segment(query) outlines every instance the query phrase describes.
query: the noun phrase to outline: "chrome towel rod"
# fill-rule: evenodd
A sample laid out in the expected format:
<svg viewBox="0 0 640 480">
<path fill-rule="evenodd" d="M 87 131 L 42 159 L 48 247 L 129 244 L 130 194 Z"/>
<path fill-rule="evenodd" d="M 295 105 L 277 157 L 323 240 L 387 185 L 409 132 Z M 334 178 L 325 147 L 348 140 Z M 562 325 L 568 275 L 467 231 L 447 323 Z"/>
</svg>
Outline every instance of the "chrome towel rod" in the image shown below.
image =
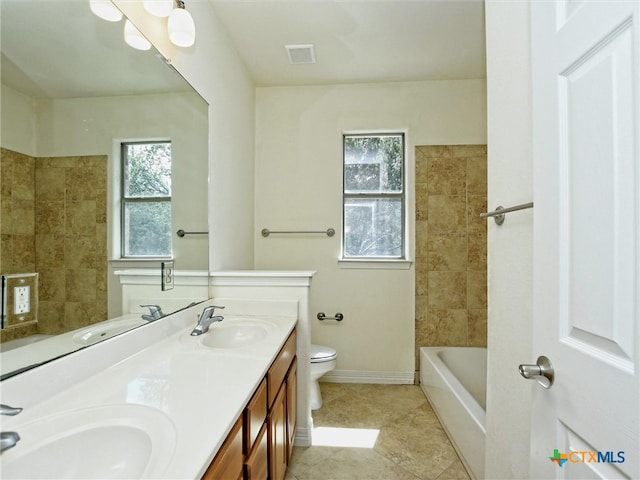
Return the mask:
<svg viewBox="0 0 640 480">
<path fill-rule="evenodd" d="M 505 214 L 508 213 L 525 209 L 533 208 L 534 204 L 532 201 L 528 203 L 505 208 L 501 206 L 496 207 L 495 211 L 482 213 L 481 212 L 480 217 L 483 218 L 493 217 L 497 225 L 503 225 L 505 218 Z"/>
<path fill-rule="evenodd" d="M 335 320 L 339 322 L 343 320 L 344 318 L 343 314 L 339 312 L 334 315 L 334 317 L 327 317 L 324 312 L 319 312 L 317 315 L 317 319 L 321 321 L 328 320 Z"/>
<path fill-rule="evenodd" d="M 263 237 L 267 237 L 271 234 L 325 234 L 329 237 L 335 236 L 335 231 L 332 227 L 326 230 L 318 231 L 277 231 L 271 230 L 264 228 L 261 232 Z"/>
<path fill-rule="evenodd" d="M 207 232 L 188 232 L 181 229 L 176 232 L 176 233 L 178 236 L 182 238 L 183 237 L 186 235 L 201 234 L 206 235 L 209 233 Z"/>
</svg>

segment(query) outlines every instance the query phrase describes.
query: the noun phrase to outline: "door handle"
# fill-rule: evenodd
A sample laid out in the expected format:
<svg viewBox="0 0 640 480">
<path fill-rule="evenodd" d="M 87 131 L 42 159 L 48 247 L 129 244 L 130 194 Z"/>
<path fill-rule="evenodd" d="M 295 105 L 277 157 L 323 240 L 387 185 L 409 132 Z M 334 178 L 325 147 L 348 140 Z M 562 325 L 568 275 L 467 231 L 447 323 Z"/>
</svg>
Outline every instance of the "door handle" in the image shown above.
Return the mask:
<svg viewBox="0 0 640 480">
<path fill-rule="evenodd" d="M 553 384 L 554 380 L 554 369 L 549 359 L 545 356 L 539 356 L 535 365 L 529 364 L 521 364 L 518 368 L 521 375 L 527 379 L 535 380 L 546 389 L 550 388 Z"/>
</svg>

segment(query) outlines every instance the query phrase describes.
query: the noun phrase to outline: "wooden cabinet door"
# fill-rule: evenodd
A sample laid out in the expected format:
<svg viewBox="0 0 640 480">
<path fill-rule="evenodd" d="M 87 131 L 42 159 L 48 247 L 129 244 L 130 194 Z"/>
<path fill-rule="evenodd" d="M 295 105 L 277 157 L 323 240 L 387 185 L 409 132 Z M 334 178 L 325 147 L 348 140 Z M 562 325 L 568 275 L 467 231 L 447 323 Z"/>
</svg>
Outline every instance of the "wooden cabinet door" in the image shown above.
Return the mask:
<svg viewBox="0 0 640 480">
<path fill-rule="evenodd" d="M 292 454 L 297 422 L 297 360 L 295 357 L 290 368 L 286 382 L 287 396 L 286 400 L 287 414 L 287 464 L 288 464 Z"/>
<path fill-rule="evenodd" d="M 242 477 L 244 459 L 243 452 L 242 417 L 240 417 L 225 440 L 218 453 L 203 476 L 201 480 L 237 480 Z"/>
<path fill-rule="evenodd" d="M 276 397 L 269 415 L 268 426 L 269 467 L 271 480 L 280 480 L 284 479 L 287 465 L 287 428 L 286 405 L 286 387 L 283 386 L 279 391 Z"/>
</svg>

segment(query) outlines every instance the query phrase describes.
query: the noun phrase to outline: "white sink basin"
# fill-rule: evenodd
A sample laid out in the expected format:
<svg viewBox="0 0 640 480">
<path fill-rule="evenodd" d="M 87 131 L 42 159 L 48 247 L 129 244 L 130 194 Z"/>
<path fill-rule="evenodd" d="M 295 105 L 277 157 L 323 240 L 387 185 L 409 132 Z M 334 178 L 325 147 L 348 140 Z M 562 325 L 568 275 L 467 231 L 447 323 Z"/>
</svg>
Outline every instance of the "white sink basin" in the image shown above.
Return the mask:
<svg viewBox="0 0 640 480">
<path fill-rule="evenodd" d="M 241 320 L 231 320 L 213 324 L 206 333 L 202 334 L 201 345 L 214 348 L 238 348 L 253 345 L 266 339 L 268 335 L 273 329 L 274 325 L 266 321 L 249 320 L 243 319 Z"/>
<path fill-rule="evenodd" d="M 79 331 L 72 337 L 74 342 L 81 345 L 91 345 L 98 342 L 124 332 L 147 322 L 138 317 L 134 318 L 120 320 L 110 321 L 91 326 L 88 327 Z"/>
<path fill-rule="evenodd" d="M 22 438 L 15 446 L 2 454 L 1 477 L 7 479 L 45 478 L 50 479 L 125 479 L 158 477 L 166 469 L 175 449 L 176 430 L 172 422 L 164 413 L 151 408 L 135 405 L 112 405 L 71 411 L 13 427 Z"/>
</svg>

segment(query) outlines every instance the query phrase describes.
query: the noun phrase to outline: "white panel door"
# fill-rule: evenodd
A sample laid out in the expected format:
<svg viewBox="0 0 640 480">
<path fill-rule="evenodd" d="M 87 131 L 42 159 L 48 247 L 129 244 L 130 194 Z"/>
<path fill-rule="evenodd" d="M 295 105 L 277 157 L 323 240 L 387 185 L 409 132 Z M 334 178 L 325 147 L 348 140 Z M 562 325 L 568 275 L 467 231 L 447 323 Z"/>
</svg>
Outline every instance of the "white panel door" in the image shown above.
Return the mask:
<svg viewBox="0 0 640 480">
<path fill-rule="evenodd" d="M 555 383 L 547 390 L 534 383 L 531 449 L 531 478 L 640 478 L 639 412 L 640 408 L 640 293 L 640 148 L 639 1 L 548 1 L 532 0 L 532 37 L 534 177 L 534 316 L 533 356 L 546 355 L 555 367 Z M 535 363 L 535 359 L 523 359 L 523 363 Z"/>
</svg>

